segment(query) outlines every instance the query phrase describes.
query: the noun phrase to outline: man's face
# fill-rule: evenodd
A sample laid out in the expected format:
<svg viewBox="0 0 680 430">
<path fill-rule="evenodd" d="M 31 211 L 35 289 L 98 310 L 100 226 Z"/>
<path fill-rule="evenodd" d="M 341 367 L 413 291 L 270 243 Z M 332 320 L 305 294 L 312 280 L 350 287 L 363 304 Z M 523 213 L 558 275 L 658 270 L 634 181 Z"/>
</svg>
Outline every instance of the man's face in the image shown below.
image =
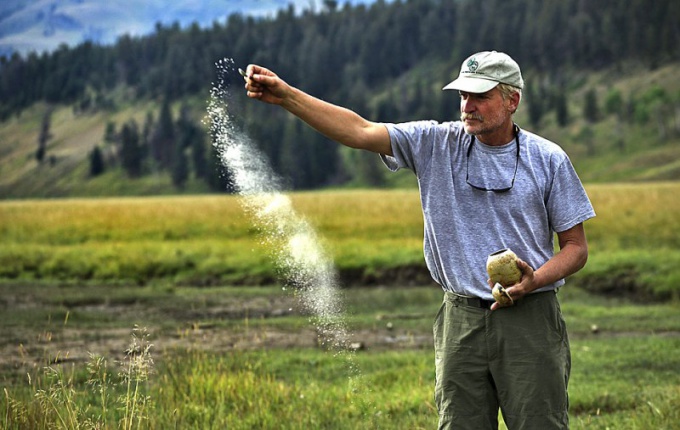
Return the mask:
<svg viewBox="0 0 680 430">
<path fill-rule="evenodd" d="M 512 122 L 511 115 L 515 108 L 512 107 L 512 101 L 503 99 L 501 92 L 496 88 L 484 93 L 472 93 L 460 92 L 461 102 L 461 120 L 464 124 L 465 131 L 469 134 L 477 136 L 489 136 L 498 131 L 503 130 L 506 125 Z"/>
</svg>

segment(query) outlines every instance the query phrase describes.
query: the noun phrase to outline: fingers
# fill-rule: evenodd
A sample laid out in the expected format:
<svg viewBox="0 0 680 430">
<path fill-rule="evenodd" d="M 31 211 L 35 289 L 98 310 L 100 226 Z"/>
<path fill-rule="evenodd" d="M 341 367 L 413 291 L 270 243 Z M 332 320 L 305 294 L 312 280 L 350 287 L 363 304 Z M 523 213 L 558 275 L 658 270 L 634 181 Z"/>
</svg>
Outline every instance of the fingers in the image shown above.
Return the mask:
<svg viewBox="0 0 680 430">
<path fill-rule="evenodd" d="M 257 82 L 255 77 L 256 71 L 257 66 L 249 65 L 245 71 L 239 68 L 239 73 L 244 77 L 245 83 L 246 94 L 248 97 L 258 99 L 262 97 L 263 91 L 263 86 Z"/>
<path fill-rule="evenodd" d="M 529 264 L 522 260 L 518 258 L 517 261 L 517 265 L 523 275 L 529 275 L 533 273 L 533 269 Z"/>
<path fill-rule="evenodd" d="M 517 265 L 522 273 L 522 277 L 519 283 L 506 287 L 505 291 L 510 298 L 515 302 L 525 296 L 527 292 L 533 290 L 530 286 L 533 280 L 534 269 L 526 262 L 518 258 L 517 261 Z M 490 308 L 490 310 L 495 310 L 504 306 L 494 303 Z M 491 280 L 486 281 L 491 285 Z"/>
<path fill-rule="evenodd" d="M 267 103 L 280 105 L 290 92 L 290 87 L 273 72 L 261 66 L 250 64 L 242 74 L 244 78 L 245 82 L 246 95 L 250 98 L 258 100 Z"/>
<path fill-rule="evenodd" d="M 253 64 L 249 64 L 246 69 L 246 74 L 249 78 L 256 74 L 267 74 L 266 72 L 272 73 L 263 67 Z"/>
<path fill-rule="evenodd" d="M 239 68 L 239 73 L 243 76 L 246 83 L 245 87 L 247 91 L 253 95 L 261 94 L 266 87 L 273 84 L 274 80 L 275 74 L 267 69 L 257 65 L 251 64 L 247 66 L 245 71 Z"/>
<path fill-rule="evenodd" d="M 273 83 L 276 76 L 273 72 L 263 67 L 253 64 L 249 64 L 245 71 L 239 68 L 239 71 L 246 81 L 252 83 L 265 83 L 265 85 L 269 85 Z"/>
</svg>

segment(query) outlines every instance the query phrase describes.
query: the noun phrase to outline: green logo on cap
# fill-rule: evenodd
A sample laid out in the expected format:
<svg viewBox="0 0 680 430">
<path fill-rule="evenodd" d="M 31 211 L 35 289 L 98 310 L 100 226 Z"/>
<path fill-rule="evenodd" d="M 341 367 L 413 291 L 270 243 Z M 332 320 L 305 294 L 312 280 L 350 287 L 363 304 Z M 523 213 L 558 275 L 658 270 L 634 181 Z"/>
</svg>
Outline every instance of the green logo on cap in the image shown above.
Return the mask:
<svg viewBox="0 0 680 430">
<path fill-rule="evenodd" d="M 466 64 L 470 72 L 475 73 L 479 65 L 474 56 L 468 60 L 467 64 Z"/>
</svg>

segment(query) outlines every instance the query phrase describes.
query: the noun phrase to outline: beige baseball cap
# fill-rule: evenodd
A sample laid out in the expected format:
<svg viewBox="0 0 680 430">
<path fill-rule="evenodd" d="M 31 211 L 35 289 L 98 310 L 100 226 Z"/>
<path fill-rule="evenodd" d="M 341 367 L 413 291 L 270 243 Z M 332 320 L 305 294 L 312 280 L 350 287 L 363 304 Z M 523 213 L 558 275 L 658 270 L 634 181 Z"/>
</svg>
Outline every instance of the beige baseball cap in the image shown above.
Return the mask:
<svg viewBox="0 0 680 430">
<path fill-rule="evenodd" d="M 457 90 L 472 93 L 484 93 L 494 88 L 500 83 L 507 84 L 522 89 L 524 84 L 519 66 L 511 57 L 504 53 L 495 51 L 484 51 L 472 55 L 463 62 L 458 78 L 444 87 L 443 90 Z"/>
</svg>

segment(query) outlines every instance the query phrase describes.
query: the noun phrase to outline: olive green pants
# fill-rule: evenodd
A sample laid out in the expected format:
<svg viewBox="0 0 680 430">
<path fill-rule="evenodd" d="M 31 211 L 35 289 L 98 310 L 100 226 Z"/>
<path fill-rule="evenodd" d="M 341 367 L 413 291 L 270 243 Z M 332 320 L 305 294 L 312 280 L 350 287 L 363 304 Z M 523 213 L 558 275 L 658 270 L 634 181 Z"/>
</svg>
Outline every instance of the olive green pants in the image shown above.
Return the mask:
<svg viewBox="0 0 680 430">
<path fill-rule="evenodd" d="M 498 430 L 498 407 L 509 430 L 533 430 L 568 429 L 568 398 L 567 389 L 571 363 L 569 343 L 558 300 L 554 291 L 527 295 L 513 306 L 492 311 L 471 305 L 464 299 L 452 293 L 446 293 L 433 327 L 434 336 L 436 373 L 435 400 L 439 413 L 439 429 Z"/>
</svg>

